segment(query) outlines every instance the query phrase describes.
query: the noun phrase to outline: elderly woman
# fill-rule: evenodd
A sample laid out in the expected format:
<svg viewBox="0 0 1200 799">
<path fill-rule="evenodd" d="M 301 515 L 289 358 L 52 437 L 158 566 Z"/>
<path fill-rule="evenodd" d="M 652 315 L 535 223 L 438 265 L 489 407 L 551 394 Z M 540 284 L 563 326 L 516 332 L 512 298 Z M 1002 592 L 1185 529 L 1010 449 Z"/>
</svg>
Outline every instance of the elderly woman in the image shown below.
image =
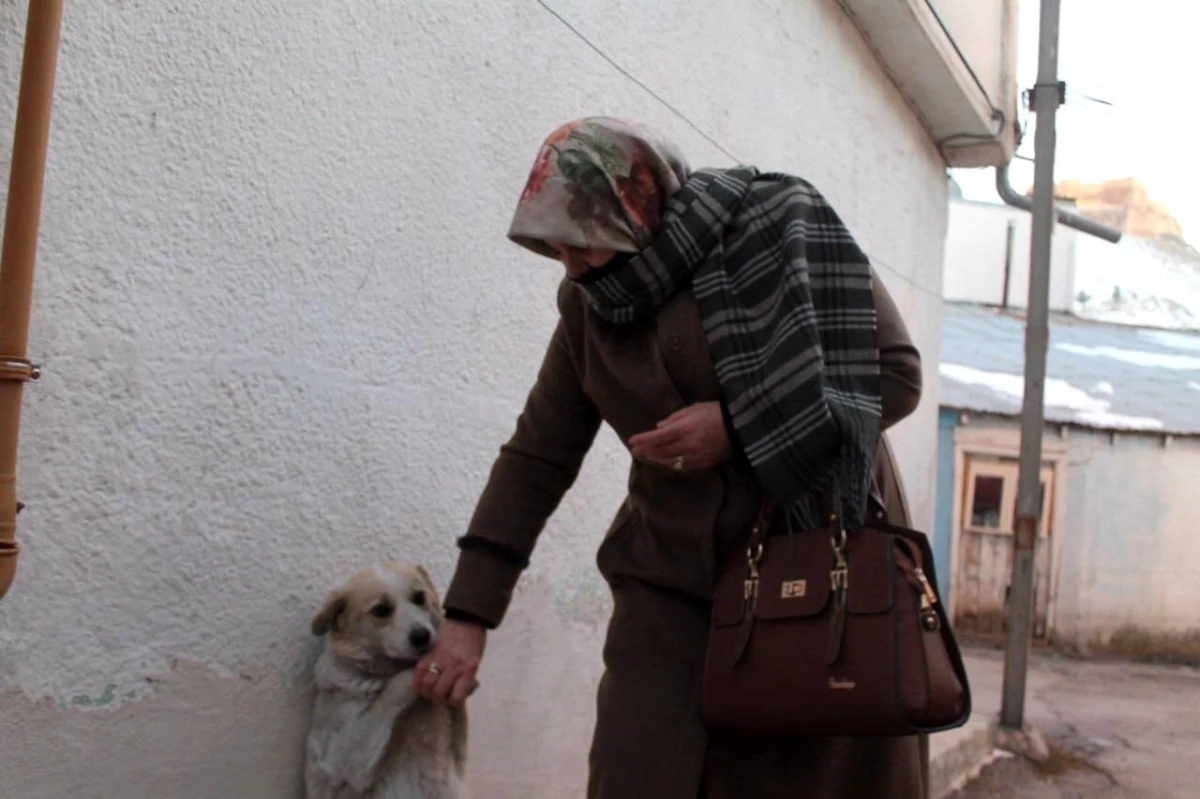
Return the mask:
<svg viewBox="0 0 1200 799">
<path fill-rule="evenodd" d="M 561 262 L 567 275 L 558 292 L 560 320 L 514 435 L 500 453 L 461 546 L 457 570 L 445 600 L 448 617 L 433 651 L 417 669 L 418 690 L 434 701 L 464 702 L 483 654 L 486 632 L 500 623 L 541 530 L 573 482 L 602 422 L 608 423 L 632 452 L 629 492 L 599 549 L 598 565 L 613 594 L 614 608 L 606 639 L 587 795 L 592 799 L 721 799 L 922 797 L 921 749 L 916 738 L 846 739 L 734 734 L 706 729 L 700 711 L 700 692 L 715 574 L 723 558 L 742 543 L 765 495 L 788 507 L 799 523 L 819 527 L 821 494 L 836 478 L 846 520 L 861 519 L 872 479 L 883 496 L 892 523 L 906 524 L 903 502 L 880 431 L 914 411 L 920 395 L 920 361 L 894 304 L 837 216 L 811 185 L 791 176 L 760 173 L 752 167 L 690 171 L 678 148 L 640 125 L 603 117 L 567 123 L 545 139 L 508 233 L 513 242 Z"/>
</svg>

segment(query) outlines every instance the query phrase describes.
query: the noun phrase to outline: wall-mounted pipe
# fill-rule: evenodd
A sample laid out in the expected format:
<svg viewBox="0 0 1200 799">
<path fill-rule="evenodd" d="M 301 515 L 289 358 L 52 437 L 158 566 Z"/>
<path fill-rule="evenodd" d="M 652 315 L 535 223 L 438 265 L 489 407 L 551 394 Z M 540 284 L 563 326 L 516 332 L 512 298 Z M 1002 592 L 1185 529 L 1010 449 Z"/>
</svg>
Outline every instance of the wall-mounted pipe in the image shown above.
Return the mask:
<svg viewBox="0 0 1200 799">
<path fill-rule="evenodd" d="M 55 75 L 63 5 L 63 0 L 29 0 L 27 23 L 12 154 L 12 160 L 2 248 L 0 252 L 0 599 L 6 594 L 14 579 L 19 548 L 15 540 L 18 505 L 16 494 L 16 468 L 22 391 L 25 381 L 38 378 L 38 368 L 26 361 L 33 281 Z"/>
<path fill-rule="evenodd" d="M 1058 223 L 1113 243 L 1119 242 L 1123 232 L 1097 222 L 1077 213 L 1056 205 L 1054 209 Z M 1009 181 L 1009 164 L 996 168 L 996 189 L 1002 200 L 1007 204 L 1029 212 L 1033 211 L 1033 203 L 1032 199 L 1016 191 Z"/>
<path fill-rule="evenodd" d="M 1010 219 L 1007 224 L 1006 237 L 1006 242 L 1002 291 L 1000 307 L 1007 310 L 1009 304 L 1010 287 L 1015 247 L 1016 222 Z"/>
</svg>

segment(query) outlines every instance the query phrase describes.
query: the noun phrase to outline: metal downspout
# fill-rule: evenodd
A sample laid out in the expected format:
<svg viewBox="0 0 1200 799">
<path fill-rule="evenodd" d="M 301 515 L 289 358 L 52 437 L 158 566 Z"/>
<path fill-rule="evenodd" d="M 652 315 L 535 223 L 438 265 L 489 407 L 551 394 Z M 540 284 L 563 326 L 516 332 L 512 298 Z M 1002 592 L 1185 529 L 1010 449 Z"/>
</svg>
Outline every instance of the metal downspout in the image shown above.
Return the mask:
<svg viewBox="0 0 1200 799">
<path fill-rule="evenodd" d="M 1116 244 L 1121 238 L 1122 232 L 1090 219 L 1078 213 L 1056 205 L 1054 211 L 1058 223 Z M 996 168 L 996 190 L 1003 201 L 1009 205 L 1030 212 L 1034 209 L 1033 200 L 1017 191 L 1010 183 L 1009 172 L 1010 163 Z"/>
<path fill-rule="evenodd" d="M 28 13 L 2 249 L 0 253 L 0 599 L 6 594 L 14 579 L 19 548 L 15 539 L 18 504 L 16 494 L 16 468 L 23 383 L 37 378 L 40 370 L 26 359 L 34 272 L 57 56 L 64 0 L 29 0 Z"/>
</svg>

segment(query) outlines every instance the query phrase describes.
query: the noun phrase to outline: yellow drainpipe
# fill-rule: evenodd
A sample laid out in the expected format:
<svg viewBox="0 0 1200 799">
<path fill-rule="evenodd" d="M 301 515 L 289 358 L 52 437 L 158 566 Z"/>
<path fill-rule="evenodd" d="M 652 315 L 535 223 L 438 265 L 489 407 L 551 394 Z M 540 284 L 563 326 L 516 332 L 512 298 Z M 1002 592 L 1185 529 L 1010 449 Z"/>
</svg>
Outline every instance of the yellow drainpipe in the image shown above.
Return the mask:
<svg viewBox="0 0 1200 799">
<path fill-rule="evenodd" d="M 25 381 L 38 379 L 39 369 L 26 359 L 34 271 L 57 55 L 63 6 L 62 0 L 30 0 L 29 4 L 2 249 L 0 253 L 0 599 L 6 594 L 14 578 L 19 547 L 15 540 L 18 505 L 16 494 L 16 467 L 22 391 Z"/>
</svg>

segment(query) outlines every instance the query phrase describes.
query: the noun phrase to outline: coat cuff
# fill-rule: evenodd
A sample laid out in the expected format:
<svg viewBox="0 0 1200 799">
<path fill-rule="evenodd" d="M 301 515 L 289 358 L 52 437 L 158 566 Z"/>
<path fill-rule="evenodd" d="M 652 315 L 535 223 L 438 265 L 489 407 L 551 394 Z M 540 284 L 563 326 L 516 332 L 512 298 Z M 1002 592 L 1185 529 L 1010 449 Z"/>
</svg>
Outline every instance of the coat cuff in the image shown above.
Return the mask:
<svg viewBox="0 0 1200 799">
<path fill-rule="evenodd" d="M 489 630 L 494 628 L 495 626 L 485 620 L 455 608 L 447 608 L 444 615 L 447 620 L 477 625 Z"/>
<path fill-rule="evenodd" d="M 519 560 L 504 555 L 490 548 L 474 547 L 463 547 L 460 552 L 457 567 L 443 604 L 448 616 L 474 620 L 491 630 L 499 626 L 511 601 L 513 590 L 524 566 Z"/>
</svg>

